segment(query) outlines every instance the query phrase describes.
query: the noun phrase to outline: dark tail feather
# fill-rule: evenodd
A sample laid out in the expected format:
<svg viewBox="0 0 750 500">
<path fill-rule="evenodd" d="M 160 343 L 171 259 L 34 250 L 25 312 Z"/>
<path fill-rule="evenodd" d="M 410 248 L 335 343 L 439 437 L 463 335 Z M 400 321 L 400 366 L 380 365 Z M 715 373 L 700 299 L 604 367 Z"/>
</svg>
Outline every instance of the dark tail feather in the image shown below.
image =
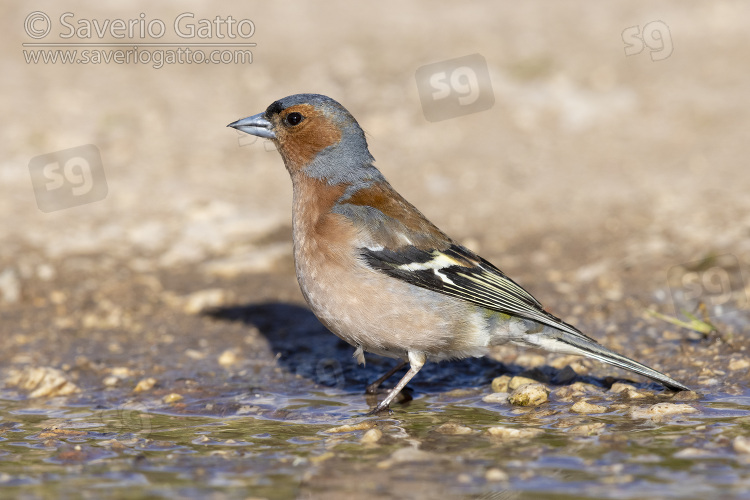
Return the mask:
<svg viewBox="0 0 750 500">
<path fill-rule="evenodd" d="M 596 359 L 601 361 L 633 372 L 649 378 L 660 383 L 671 390 L 680 391 L 690 391 L 691 389 L 662 373 L 608 349 L 595 342 L 593 339 L 589 340 L 584 336 L 575 336 L 562 331 L 557 340 L 571 347 L 580 354 Z"/>
</svg>

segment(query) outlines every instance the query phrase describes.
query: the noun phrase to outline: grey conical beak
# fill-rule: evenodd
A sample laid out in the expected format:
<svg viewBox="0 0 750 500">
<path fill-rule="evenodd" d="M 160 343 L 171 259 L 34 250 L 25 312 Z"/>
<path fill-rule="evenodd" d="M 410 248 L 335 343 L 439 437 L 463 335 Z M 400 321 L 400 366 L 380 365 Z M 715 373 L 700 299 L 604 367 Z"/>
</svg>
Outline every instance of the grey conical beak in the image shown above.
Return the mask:
<svg viewBox="0 0 750 500">
<path fill-rule="evenodd" d="M 249 134 L 265 138 L 272 139 L 276 137 L 272 129 L 272 124 L 264 117 L 264 113 L 260 113 L 249 117 L 241 119 L 229 124 L 228 126 Z"/>
</svg>

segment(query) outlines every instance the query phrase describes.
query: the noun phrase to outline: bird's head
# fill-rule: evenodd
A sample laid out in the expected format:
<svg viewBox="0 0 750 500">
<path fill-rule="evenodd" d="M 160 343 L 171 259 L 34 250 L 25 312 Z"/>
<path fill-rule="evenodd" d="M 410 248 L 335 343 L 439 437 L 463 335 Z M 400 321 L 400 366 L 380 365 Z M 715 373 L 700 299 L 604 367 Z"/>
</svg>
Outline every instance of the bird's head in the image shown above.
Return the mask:
<svg viewBox="0 0 750 500">
<path fill-rule="evenodd" d="M 233 122 L 228 126 L 247 133 L 272 140 L 280 153 L 291 176 L 304 175 L 333 184 L 349 184 L 383 178 L 372 164 L 374 159 L 369 152 L 364 132 L 351 114 L 338 102 L 326 96 L 317 94 L 297 94 L 275 101 L 264 112 Z"/>
</svg>

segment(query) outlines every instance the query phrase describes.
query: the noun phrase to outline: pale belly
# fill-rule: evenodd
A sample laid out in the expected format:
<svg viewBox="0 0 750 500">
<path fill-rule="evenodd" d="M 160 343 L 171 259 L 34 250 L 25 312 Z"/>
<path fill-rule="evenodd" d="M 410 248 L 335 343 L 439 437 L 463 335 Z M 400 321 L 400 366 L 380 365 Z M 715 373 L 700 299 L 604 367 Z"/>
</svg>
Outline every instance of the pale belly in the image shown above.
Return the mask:
<svg viewBox="0 0 750 500">
<path fill-rule="evenodd" d="M 333 259 L 326 253 L 301 245 L 295 251 L 295 262 L 298 280 L 303 294 L 313 312 L 329 330 L 354 347 L 362 347 L 365 351 L 393 358 L 407 359 L 408 351 L 423 353 L 429 361 L 436 361 L 486 355 L 490 340 L 487 316 L 481 308 L 420 288 L 370 269 L 363 263 L 358 263 L 344 271 L 340 260 L 351 261 L 351 259 Z"/>
</svg>

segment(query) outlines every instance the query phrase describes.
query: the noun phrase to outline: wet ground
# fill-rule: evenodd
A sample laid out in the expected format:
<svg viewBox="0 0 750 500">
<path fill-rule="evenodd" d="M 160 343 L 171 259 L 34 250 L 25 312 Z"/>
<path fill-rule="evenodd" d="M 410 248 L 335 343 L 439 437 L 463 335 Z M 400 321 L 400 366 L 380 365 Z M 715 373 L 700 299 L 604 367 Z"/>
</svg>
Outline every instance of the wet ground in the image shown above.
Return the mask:
<svg viewBox="0 0 750 500">
<path fill-rule="evenodd" d="M 746 125 L 750 119 L 747 8 L 743 3 L 681 4 L 571 4 L 564 10 L 539 2 L 475 7 L 382 2 L 359 12 L 344 3 L 290 15 L 283 6 L 218 4 L 195 10 L 195 20 L 228 15 L 255 21 L 254 59 L 251 65 L 26 64 L 21 44 L 35 41 L 23 31 L 29 8 L 2 6 L 3 117 L 0 184 L 0 496 L 29 499 L 64 498 L 750 498 L 750 182 Z M 487 358 L 426 365 L 390 413 L 365 416 L 380 396 L 365 396 L 364 387 L 394 363 L 370 354 L 365 367 L 355 365 L 353 349 L 325 330 L 304 305 L 291 261 L 290 182 L 275 150 L 224 127 L 231 121 L 261 111 L 274 99 L 297 92 L 321 92 L 344 102 L 365 129 L 377 164 L 393 184 L 446 232 L 486 257 L 532 292 L 549 310 L 614 349 L 669 374 L 695 391 L 674 394 L 638 376 L 580 358 L 498 346 Z M 480 53 L 492 86 L 479 82 L 486 109 L 429 107 L 417 69 L 440 62 L 430 75 L 457 70 L 449 60 Z M 42 166 L 66 156 L 32 158 L 91 144 L 102 156 L 80 149 L 98 173 L 90 198 L 48 188 Z M 39 6 L 54 22 L 67 10 L 78 20 L 132 18 L 172 20 L 187 9 L 182 3 L 127 10 L 74 2 Z M 464 62 L 481 75 L 476 57 Z M 642 53 L 624 52 L 644 41 Z M 56 24 L 49 41 L 61 41 Z"/>
<path fill-rule="evenodd" d="M 394 405 L 392 414 L 363 416 L 378 400 L 363 393 L 364 386 L 390 367 L 391 361 L 369 355 L 366 367 L 356 367 L 351 348 L 326 331 L 304 306 L 282 297 L 296 295 L 294 278 L 290 270 L 239 280 L 207 283 L 203 275 L 162 276 L 100 270 L 101 259 L 91 258 L 68 275 L 66 263 L 51 282 L 26 281 L 24 304 L 2 310 L 15 327 L 5 340 L 4 388 L 0 394 L 0 479 L 7 493 L 28 498 L 110 494 L 122 497 L 203 497 L 228 498 L 385 497 L 548 498 L 744 497 L 750 485 L 750 398 L 746 339 L 741 336 L 670 334 L 655 319 L 623 319 L 617 326 L 633 325 L 629 350 L 640 350 L 639 358 L 695 388 L 696 392 L 674 394 L 637 377 L 583 359 L 501 348 L 485 359 L 427 365 L 410 386 L 409 400 Z M 543 382 L 549 400 L 536 406 L 520 406 L 507 400 L 518 382 Z M 87 282 L 100 275 L 91 290 L 63 291 L 66 283 Z M 238 298 L 220 306 L 210 305 L 208 297 L 221 296 L 222 289 Z M 603 341 L 613 345 L 619 331 Z M 722 322 L 723 332 L 737 331 Z M 190 292 L 197 283 L 208 288 Z"/>
</svg>

